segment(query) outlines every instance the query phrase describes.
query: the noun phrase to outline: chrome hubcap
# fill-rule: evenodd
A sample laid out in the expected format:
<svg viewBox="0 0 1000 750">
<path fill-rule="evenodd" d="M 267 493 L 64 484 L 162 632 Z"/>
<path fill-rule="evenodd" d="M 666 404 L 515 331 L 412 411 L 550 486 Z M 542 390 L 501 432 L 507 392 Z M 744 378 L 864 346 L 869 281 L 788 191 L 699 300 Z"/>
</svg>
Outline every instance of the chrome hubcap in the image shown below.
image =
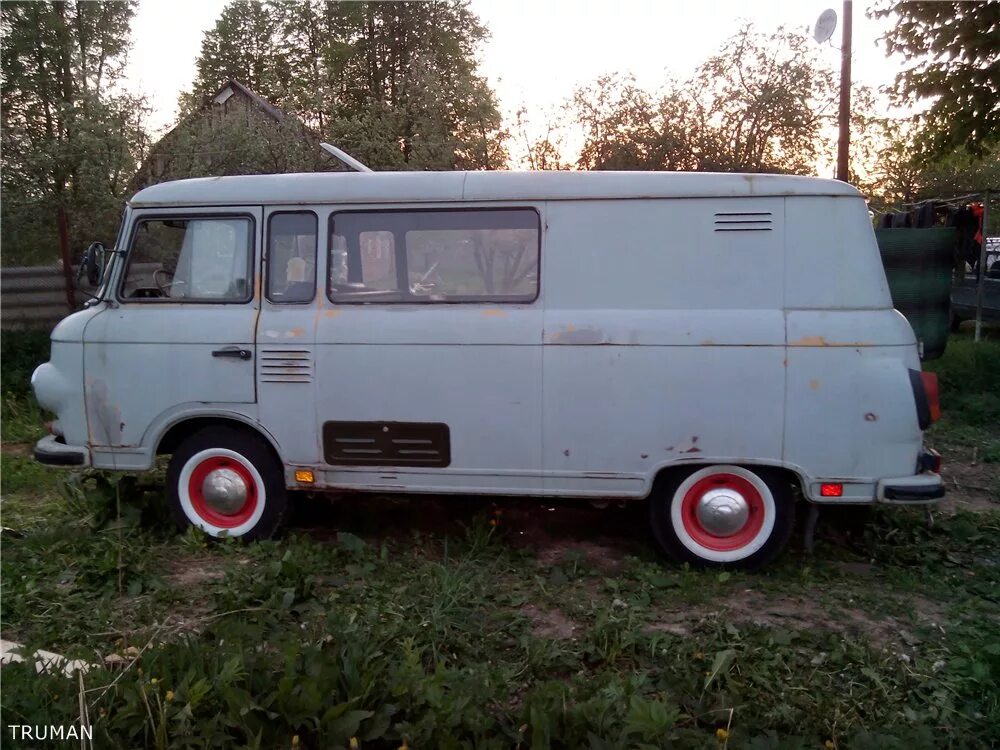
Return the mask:
<svg viewBox="0 0 1000 750">
<path fill-rule="evenodd" d="M 202 493 L 206 504 L 219 513 L 230 515 L 234 514 L 242 508 L 246 502 L 248 494 L 248 489 L 244 480 L 236 471 L 226 468 L 217 468 L 207 474 L 202 485 Z"/>
<path fill-rule="evenodd" d="M 749 504 L 742 494 L 732 488 L 721 488 L 708 491 L 699 499 L 696 510 L 697 519 L 703 528 L 711 534 L 721 537 L 730 536 L 742 529 L 748 520 L 749 512 Z"/>
</svg>

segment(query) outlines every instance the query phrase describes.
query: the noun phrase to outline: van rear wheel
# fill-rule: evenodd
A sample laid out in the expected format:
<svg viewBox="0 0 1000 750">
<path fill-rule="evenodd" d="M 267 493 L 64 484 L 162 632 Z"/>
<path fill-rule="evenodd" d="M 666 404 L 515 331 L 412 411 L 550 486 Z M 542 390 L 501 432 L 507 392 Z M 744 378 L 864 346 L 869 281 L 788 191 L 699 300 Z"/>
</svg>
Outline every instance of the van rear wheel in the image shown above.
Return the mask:
<svg viewBox="0 0 1000 750">
<path fill-rule="evenodd" d="M 791 535 L 794 521 L 794 499 L 791 488 L 780 474 L 765 468 L 750 469 L 729 465 L 716 465 L 686 472 L 675 472 L 658 483 L 650 502 L 650 518 L 654 536 L 661 550 L 675 561 L 705 567 L 757 568 L 771 561 L 782 551 Z"/>
<path fill-rule="evenodd" d="M 183 441 L 172 456 L 167 472 L 168 498 L 174 518 L 182 529 L 194 526 L 215 537 L 226 536 L 237 537 L 248 541 L 267 538 L 273 535 L 280 525 L 288 505 L 281 463 L 262 439 L 230 427 L 209 427 L 198 432 Z"/>
</svg>

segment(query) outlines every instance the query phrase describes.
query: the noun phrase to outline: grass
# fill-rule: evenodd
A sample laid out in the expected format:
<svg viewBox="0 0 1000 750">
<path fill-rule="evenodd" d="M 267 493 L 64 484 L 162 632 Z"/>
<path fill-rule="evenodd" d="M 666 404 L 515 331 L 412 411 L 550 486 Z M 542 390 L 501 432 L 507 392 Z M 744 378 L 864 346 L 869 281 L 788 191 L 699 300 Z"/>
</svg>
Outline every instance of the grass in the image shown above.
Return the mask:
<svg viewBox="0 0 1000 750">
<path fill-rule="evenodd" d="M 0 372 L 0 423 L 2 427 L 4 442 L 26 442 L 39 439 L 43 433 L 44 414 L 30 394 L 30 376 L 36 366 L 48 359 L 50 345 L 48 331 L 9 331 L 0 336 L 0 361 L 2 365 Z"/>
<path fill-rule="evenodd" d="M 933 440 L 949 448 L 959 448 L 964 453 L 975 450 L 977 456 L 987 463 L 1000 463 L 1000 329 L 988 326 L 985 330 L 986 341 L 977 344 L 967 332 L 950 338 L 945 357 L 925 364 L 925 369 L 937 373 L 941 388 L 942 418 L 933 428 L 930 434 Z"/>
<path fill-rule="evenodd" d="M 99 747 L 292 747 L 347 747 L 353 736 L 365 747 L 705 747 L 894 747 L 985 747 L 1000 709 L 1000 514 L 955 514 L 928 530 L 918 513 L 880 512 L 865 533 L 848 538 L 826 535 L 813 559 L 794 549 L 765 574 L 702 572 L 662 565 L 640 533 L 617 538 L 614 561 L 572 543 L 555 557 L 522 542 L 522 531 L 575 510 L 539 511 L 513 501 L 496 512 L 452 504 L 452 527 L 395 529 L 392 514 L 422 513 L 426 502 L 323 507 L 328 535 L 293 533 L 277 541 L 248 545 L 175 534 L 163 520 L 155 494 L 131 481 L 117 487 L 98 476 L 67 481 L 18 457 L 4 457 L 4 549 L 2 568 L 5 637 L 102 664 L 84 678 Z M 76 722 L 79 712 L 77 687 L 60 676 L 36 676 L 27 666 L 4 667 L 3 709 L 6 723 Z M 112 653 L 137 662 L 125 672 L 102 661 Z M 626 509 L 613 519 L 625 529 L 634 519 Z M 603 524 L 608 512 L 592 511 L 592 523 Z"/>
<path fill-rule="evenodd" d="M 4 638 L 93 662 L 81 686 L 98 748 L 350 748 L 425 748 L 887 748 L 992 747 L 1000 714 L 1000 511 L 948 513 L 929 528 L 918 511 L 876 509 L 866 527 L 824 521 L 814 557 L 795 546 L 765 573 L 703 572 L 661 563 L 644 534 L 642 509 L 605 509 L 437 498 L 342 500 L 295 498 L 292 529 L 279 540 L 249 545 L 176 533 L 164 517 L 157 474 L 140 479 L 50 471 L 22 456 L 0 456 L 4 527 L 0 577 Z M 997 435 L 981 397 L 997 391 L 996 343 L 977 349 L 960 337 L 934 367 L 940 374 L 947 417 L 934 428 L 933 438 L 947 451 L 985 451 Z M 29 665 L 3 667 L 3 724 L 79 724 L 81 685 L 58 675 L 36 675 Z M 15 381 L 4 358 L 4 392 Z"/>
</svg>

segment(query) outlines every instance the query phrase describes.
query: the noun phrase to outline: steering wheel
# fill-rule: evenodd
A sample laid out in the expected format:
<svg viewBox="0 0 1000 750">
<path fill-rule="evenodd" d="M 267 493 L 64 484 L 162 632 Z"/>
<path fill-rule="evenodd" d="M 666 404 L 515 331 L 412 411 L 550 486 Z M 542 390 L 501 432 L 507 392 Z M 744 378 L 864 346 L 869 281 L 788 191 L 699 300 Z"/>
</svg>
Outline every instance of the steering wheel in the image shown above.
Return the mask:
<svg viewBox="0 0 1000 750">
<path fill-rule="evenodd" d="M 418 294 L 426 294 L 432 291 L 437 282 L 432 281 L 428 282 L 428 280 L 436 271 L 440 261 L 435 261 L 422 276 L 418 280 L 411 283 L 411 291 Z"/>
<path fill-rule="evenodd" d="M 163 294 L 167 295 L 174 282 L 173 281 L 174 273 L 167 271 L 161 267 L 155 270 L 152 275 L 153 280 L 156 285 Z M 160 281 L 160 275 L 170 278 L 168 281 Z"/>
</svg>

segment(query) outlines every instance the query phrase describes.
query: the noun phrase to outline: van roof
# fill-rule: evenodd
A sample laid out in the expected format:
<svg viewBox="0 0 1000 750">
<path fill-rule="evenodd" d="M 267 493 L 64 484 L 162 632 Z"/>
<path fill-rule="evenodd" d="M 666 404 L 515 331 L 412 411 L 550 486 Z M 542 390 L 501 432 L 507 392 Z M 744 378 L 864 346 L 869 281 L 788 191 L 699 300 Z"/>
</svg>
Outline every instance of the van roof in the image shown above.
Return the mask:
<svg viewBox="0 0 1000 750">
<path fill-rule="evenodd" d="M 788 196 L 793 195 L 858 196 L 856 189 L 843 182 L 810 177 L 760 174 L 659 172 L 456 171 L 452 172 L 331 172 L 213 177 L 188 179 L 157 184 L 138 191 L 129 203 L 134 207 L 188 205 L 261 205 L 284 204 L 552 200 Z"/>
</svg>

